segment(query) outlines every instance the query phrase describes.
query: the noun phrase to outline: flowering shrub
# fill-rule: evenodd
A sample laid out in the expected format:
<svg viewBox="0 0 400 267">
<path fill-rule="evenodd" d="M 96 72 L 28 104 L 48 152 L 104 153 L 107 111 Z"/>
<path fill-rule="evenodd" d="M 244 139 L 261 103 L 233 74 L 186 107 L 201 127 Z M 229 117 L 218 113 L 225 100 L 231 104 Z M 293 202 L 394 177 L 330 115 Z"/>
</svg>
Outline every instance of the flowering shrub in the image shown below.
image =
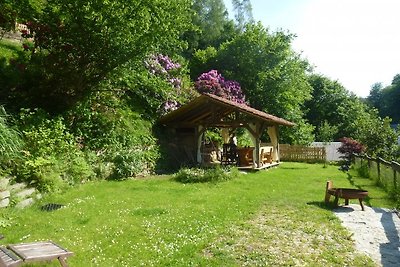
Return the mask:
<svg viewBox="0 0 400 267">
<path fill-rule="evenodd" d="M 338 140 L 343 144 L 336 150 L 340 153 L 344 154 L 343 158 L 347 160 L 350 160 L 352 156 L 353 153 L 357 153 L 357 154 L 361 153 L 365 151 L 365 149 L 364 145 L 355 140 L 351 138 L 345 137 L 342 138 Z"/>
<path fill-rule="evenodd" d="M 153 75 L 165 77 L 167 81 L 171 84 L 176 88 L 180 88 L 181 84 L 181 80 L 177 77 L 173 77 L 173 73 L 172 72 L 181 68 L 181 64 L 173 62 L 168 56 L 160 54 L 156 54 L 158 55 L 151 55 L 145 62 L 145 66 L 149 71 Z"/>
<path fill-rule="evenodd" d="M 217 70 L 212 70 L 208 72 L 201 74 L 198 78 L 195 84 L 196 90 L 200 93 L 208 93 L 216 95 L 227 99 L 240 104 L 245 104 L 245 97 L 242 91 L 239 83 L 235 81 L 225 80 L 223 76 L 219 74 Z"/>
<path fill-rule="evenodd" d="M 159 113 L 165 114 L 178 108 L 181 104 L 176 100 L 181 94 L 182 80 L 177 76 L 182 66 L 179 63 L 173 62 L 171 58 L 166 55 L 157 54 L 149 56 L 145 61 L 144 64 L 147 70 L 153 75 L 160 78 L 165 82 L 171 86 L 175 90 L 170 90 L 170 87 L 166 92 L 166 101 L 160 106 Z"/>
<path fill-rule="evenodd" d="M 164 103 L 162 107 L 162 111 L 160 111 L 164 114 L 165 114 L 171 111 L 175 110 L 180 107 L 180 105 L 177 101 L 173 100 L 168 100 L 165 102 Z"/>
</svg>

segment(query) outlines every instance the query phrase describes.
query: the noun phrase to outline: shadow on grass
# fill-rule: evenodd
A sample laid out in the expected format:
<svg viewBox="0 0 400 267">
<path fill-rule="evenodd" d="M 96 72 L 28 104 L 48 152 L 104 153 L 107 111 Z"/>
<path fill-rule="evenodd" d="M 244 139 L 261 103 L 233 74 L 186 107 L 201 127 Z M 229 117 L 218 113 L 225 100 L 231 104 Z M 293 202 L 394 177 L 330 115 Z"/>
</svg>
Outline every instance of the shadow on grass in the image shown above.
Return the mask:
<svg viewBox="0 0 400 267">
<path fill-rule="evenodd" d="M 308 205 L 312 205 L 317 207 L 323 209 L 331 211 L 335 208 L 333 203 L 332 202 L 326 203 L 323 201 L 311 201 L 306 203 Z"/>
<path fill-rule="evenodd" d="M 303 169 L 301 170 L 308 169 L 307 167 L 287 167 L 281 166 L 278 168 L 288 170 L 298 170 Z"/>
</svg>

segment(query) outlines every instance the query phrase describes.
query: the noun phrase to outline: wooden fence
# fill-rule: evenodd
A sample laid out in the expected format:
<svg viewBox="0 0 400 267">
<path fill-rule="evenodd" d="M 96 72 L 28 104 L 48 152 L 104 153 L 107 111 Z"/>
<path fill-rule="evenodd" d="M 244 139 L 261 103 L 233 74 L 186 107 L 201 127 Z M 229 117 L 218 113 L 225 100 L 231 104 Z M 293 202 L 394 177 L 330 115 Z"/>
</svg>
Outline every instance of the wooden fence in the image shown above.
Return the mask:
<svg viewBox="0 0 400 267">
<path fill-rule="evenodd" d="M 280 159 L 283 161 L 307 162 L 324 162 L 326 158 L 326 151 L 324 147 L 312 147 L 296 145 L 280 144 L 279 147 L 280 155 Z"/>
<path fill-rule="evenodd" d="M 363 176 L 366 176 L 374 180 L 377 184 L 381 186 L 388 192 L 392 194 L 396 197 L 395 193 L 399 191 L 399 183 L 400 163 L 393 161 L 389 162 L 381 158 L 374 158 L 367 156 L 358 155 L 354 155 L 354 162 L 356 169 L 358 169 L 362 172 Z"/>
</svg>

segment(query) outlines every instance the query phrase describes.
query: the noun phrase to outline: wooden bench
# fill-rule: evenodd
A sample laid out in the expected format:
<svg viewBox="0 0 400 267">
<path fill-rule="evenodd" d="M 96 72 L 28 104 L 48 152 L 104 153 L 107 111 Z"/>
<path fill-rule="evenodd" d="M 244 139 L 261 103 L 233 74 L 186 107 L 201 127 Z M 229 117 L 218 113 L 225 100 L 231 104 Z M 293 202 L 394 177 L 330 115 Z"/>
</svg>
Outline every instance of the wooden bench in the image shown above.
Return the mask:
<svg viewBox="0 0 400 267">
<path fill-rule="evenodd" d="M 44 242 L 20 243 L 22 244 L 9 245 L 6 247 L 0 247 L 0 267 L 11 267 L 18 266 L 25 263 L 41 261 L 49 261 L 57 259 L 62 267 L 67 267 L 66 258 L 73 255 L 73 253 L 61 247 L 57 244 L 51 241 L 42 241 Z"/>
<path fill-rule="evenodd" d="M 0 247 L 0 267 L 14 267 L 18 266 L 22 264 L 22 259 L 21 259 L 11 251 L 4 247 Z"/>
</svg>

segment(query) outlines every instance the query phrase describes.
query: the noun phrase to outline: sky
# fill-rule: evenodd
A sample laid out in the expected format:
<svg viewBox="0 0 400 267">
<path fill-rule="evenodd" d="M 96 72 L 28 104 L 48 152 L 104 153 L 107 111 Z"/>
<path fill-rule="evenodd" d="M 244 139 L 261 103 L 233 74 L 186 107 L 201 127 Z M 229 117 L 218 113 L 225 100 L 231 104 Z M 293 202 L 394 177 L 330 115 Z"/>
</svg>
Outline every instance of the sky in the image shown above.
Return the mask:
<svg viewBox="0 0 400 267">
<path fill-rule="evenodd" d="M 394 76 L 400 73 L 400 0 L 251 0 L 255 21 L 261 21 L 263 25 L 273 31 L 282 30 L 287 31 L 297 36 L 293 41 L 292 46 L 294 50 L 300 53 L 314 68 L 314 72 L 321 74 L 333 80 L 337 80 L 348 90 L 361 97 L 368 96 L 372 85 L 379 82 L 385 86 L 390 85 Z M 231 0 L 224 0 L 230 14 L 233 14 Z"/>
</svg>

